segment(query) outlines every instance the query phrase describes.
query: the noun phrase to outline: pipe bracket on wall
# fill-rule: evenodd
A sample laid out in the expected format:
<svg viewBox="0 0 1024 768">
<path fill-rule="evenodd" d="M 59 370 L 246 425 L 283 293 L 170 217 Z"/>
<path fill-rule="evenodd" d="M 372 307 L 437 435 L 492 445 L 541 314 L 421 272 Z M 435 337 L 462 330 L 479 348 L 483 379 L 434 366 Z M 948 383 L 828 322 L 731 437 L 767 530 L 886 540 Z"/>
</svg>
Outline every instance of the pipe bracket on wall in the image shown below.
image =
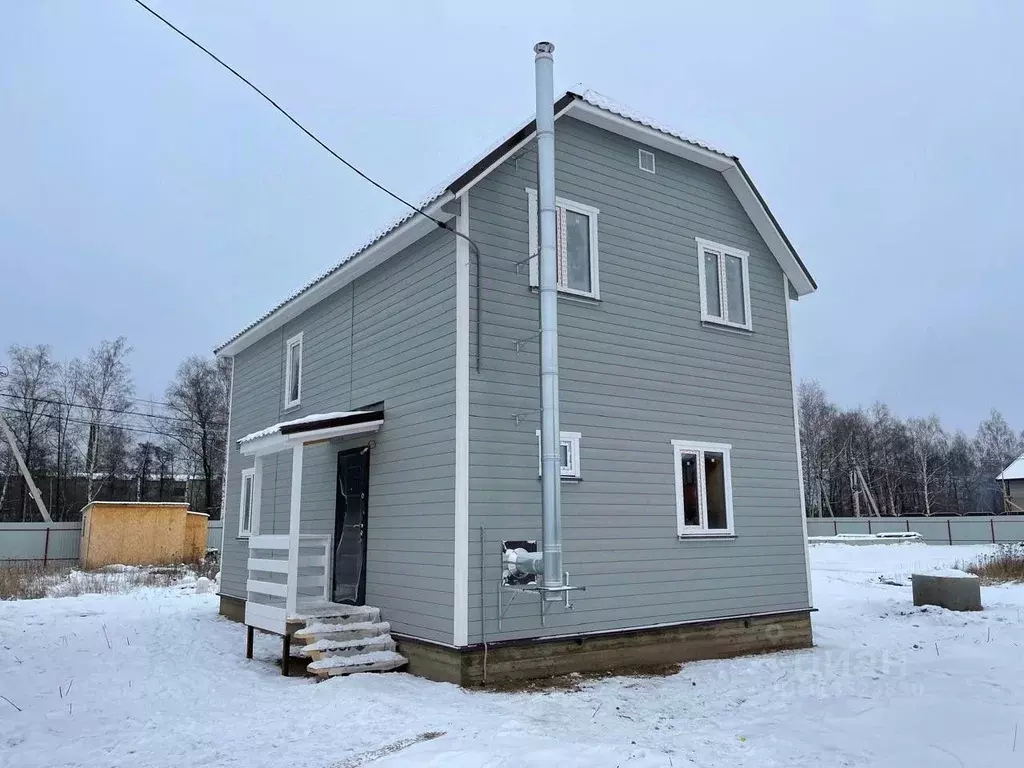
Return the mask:
<svg viewBox="0 0 1024 768">
<path fill-rule="evenodd" d="M 537 332 L 527 337 L 520 339 L 514 341 L 514 348 L 517 355 L 525 349 L 526 345 L 540 338 L 541 334 L 539 330 Z"/>
<path fill-rule="evenodd" d="M 565 610 L 572 610 L 573 605 L 570 601 L 570 593 L 576 591 L 585 591 L 587 587 L 571 585 L 569 571 L 563 572 L 560 584 L 554 587 L 538 577 L 543 569 L 537 541 L 533 540 L 502 541 L 501 554 L 501 577 L 498 582 L 498 614 L 497 621 L 498 631 L 502 630 L 502 622 L 517 597 L 522 594 L 534 594 L 539 596 L 539 614 L 542 627 L 546 626 L 546 617 L 552 603 L 559 602 L 559 594 Z"/>
</svg>

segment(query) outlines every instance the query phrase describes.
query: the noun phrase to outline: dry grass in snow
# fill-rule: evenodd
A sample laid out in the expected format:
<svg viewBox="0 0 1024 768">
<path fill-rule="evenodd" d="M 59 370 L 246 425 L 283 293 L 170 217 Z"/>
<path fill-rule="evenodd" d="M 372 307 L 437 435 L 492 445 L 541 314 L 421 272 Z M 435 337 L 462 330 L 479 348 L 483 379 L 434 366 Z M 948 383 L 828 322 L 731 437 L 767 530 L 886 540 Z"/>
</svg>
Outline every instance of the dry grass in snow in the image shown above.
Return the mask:
<svg viewBox="0 0 1024 768">
<path fill-rule="evenodd" d="M 141 566 L 113 565 L 91 571 L 83 571 L 68 565 L 44 565 L 32 562 L 22 563 L 0 564 L 0 600 L 39 599 L 49 597 L 75 597 L 88 594 L 123 594 L 143 587 L 170 587 L 186 583 L 194 584 L 198 577 L 215 578 L 220 566 L 214 558 L 193 565 Z"/>
<path fill-rule="evenodd" d="M 1000 545 L 994 553 L 981 556 L 973 562 L 961 565 L 960 568 L 979 577 L 983 584 L 1018 583 L 1024 582 L 1024 544 L 1019 543 L 1008 545 Z"/>
</svg>

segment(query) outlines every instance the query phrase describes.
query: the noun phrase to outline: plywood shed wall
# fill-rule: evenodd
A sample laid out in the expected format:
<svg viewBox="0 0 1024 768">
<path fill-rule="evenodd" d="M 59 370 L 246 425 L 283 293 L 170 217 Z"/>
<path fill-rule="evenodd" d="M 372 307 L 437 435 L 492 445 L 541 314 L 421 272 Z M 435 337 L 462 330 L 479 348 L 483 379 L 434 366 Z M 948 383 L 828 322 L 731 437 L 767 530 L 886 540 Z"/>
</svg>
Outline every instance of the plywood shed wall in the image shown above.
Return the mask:
<svg viewBox="0 0 1024 768">
<path fill-rule="evenodd" d="M 188 512 L 188 504 L 179 503 L 92 502 L 83 511 L 83 522 L 80 561 L 83 568 L 90 569 L 112 564 L 141 565 L 158 565 L 200 560 L 205 552 L 207 516 Z"/>
<path fill-rule="evenodd" d="M 184 555 L 183 562 L 196 562 L 202 559 L 206 553 L 209 515 L 204 513 L 188 511 L 186 517 Z"/>
</svg>

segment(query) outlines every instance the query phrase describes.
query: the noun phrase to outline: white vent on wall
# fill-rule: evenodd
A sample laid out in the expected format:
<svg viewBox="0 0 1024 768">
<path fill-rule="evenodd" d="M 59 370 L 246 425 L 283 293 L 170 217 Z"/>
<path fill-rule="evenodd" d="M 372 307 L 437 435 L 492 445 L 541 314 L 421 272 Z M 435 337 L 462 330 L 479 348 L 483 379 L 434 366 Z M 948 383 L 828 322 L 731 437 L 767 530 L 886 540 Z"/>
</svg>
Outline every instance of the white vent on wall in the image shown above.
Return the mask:
<svg viewBox="0 0 1024 768">
<path fill-rule="evenodd" d="M 639 149 L 639 167 L 640 169 L 653 174 L 656 172 L 655 165 L 655 156 L 653 153 L 643 149 Z"/>
</svg>

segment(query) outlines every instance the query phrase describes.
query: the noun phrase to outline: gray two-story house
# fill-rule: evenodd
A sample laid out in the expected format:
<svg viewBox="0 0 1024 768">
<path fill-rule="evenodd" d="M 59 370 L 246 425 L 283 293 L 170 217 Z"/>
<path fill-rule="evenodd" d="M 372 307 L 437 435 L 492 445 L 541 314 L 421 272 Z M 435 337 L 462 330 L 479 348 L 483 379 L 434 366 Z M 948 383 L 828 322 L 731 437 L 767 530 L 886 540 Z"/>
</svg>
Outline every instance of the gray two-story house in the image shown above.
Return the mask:
<svg viewBox="0 0 1024 768">
<path fill-rule="evenodd" d="M 469 237 L 478 248 L 422 215 L 409 214 L 225 343 L 216 353 L 233 359 L 220 612 L 256 628 L 306 640 L 316 672 L 395 668 L 407 661 L 409 672 L 462 683 L 651 664 L 811 645 L 811 599 L 791 350 L 789 304 L 817 287 L 738 159 L 631 113 L 596 94 L 568 92 L 555 103 L 563 560 L 574 590 L 561 602 L 548 602 L 505 568 L 508 550 L 535 550 L 540 534 L 536 129 L 528 122 L 424 204 L 425 213 Z"/>
</svg>

